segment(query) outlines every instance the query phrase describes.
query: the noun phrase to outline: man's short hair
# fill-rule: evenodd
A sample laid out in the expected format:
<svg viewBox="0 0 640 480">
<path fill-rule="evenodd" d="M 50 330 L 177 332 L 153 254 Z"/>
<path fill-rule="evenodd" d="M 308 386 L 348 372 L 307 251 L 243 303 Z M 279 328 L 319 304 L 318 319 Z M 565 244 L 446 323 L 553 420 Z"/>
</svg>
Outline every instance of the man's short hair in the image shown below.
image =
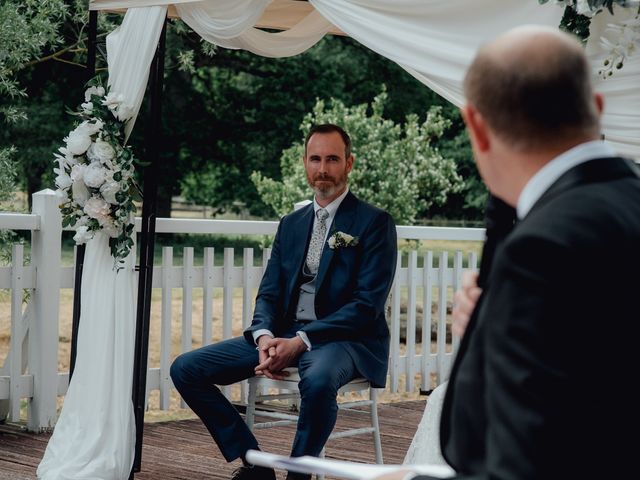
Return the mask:
<svg viewBox="0 0 640 480">
<path fill-rule="evenodd" d="M 599 116 L 594 103 L 591 82 L 591 67 L 580 45 L 571 41 L 553 42 L 553 48 L 541 47 L 535 51 L 536 46 L 528 47 L 535 55 L 498 55 L 490 49 L 482 48 L 468 70 L 464 83 L 467 100 L 483 117 L 494 133 L 518 150 L 535 150 L 555 143 L 570 136 L 599 131 Z"/>
<path fill-rule="evenodd" d="M 345 159 L 351 155 L 351 140 L 349 136 L 344 129 L 337 125 L 329 123 L 313 125 L 309 131 L 305 139 L 304 146 L 306 157 L 307 147 L 308 143 L 312 135 L 317 134 L 315 133 L 326 134 L 335 132 L 339 133 L 345 145 Z"/>
</svg>

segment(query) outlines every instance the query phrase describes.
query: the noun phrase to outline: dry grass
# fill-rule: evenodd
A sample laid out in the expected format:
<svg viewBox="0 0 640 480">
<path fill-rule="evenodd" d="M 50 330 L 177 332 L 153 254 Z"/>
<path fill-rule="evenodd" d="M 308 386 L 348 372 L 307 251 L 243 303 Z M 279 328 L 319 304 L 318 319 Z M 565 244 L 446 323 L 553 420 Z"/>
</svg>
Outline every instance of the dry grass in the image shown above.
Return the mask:
<svg viewBox="0 0 640 480">
<path fill-rule="evenodd" d="M 69 289 L 61 289 L 58 355 L 58 371 L 69 371 L 73 291 Z M 164 411 L 159 409 L 159 391 L 153 391 L 149 399 L 149 407 L 145 416 L 145 421 L 161 421 L 178 419 L 193 418 L 194 414 L 188 409 L 181 408 L 179 395 L 172 390 L 169 410 Z M 149 346 L 149 367 L 160 367 L 160 313 L 161 309 L 160 292 L 157 288 L 153 293 L 152 300 Z M 172 297 L 171 359 L 175 358 L 181 351 L 182 309 L 182 289 L 174 289 Z M 4 363 L 8 353 L 11 327 L 10 322 L 10 299 L 6 292 L 0 292 L 0 366 Z M 194 289 L 192 299 L 192 347 L 196 348 L 202 345 L 202 289 Z M 382 403 L 419 399 L 420 395 L 419 391 L 405 392 L 405 378 L 400 378 L 399 393 L 391 393 L 388 388 L 378 397 Z M 214 296 L 213 325 L 214 325 L 212 342 L 219 341 L 222 336 L 222 292 L 216 292 Z M 241 290 L 234 293 L 233 304 L 233 336 L 239 336 L 242 331 L 242 305 Z M 232 387 L 232 398 L 240 400 L 239 384 Z M 420 375 L 416 379 L 416 385 L 420 385 Z M 61 407 L 63 399 L 59 398 L 59 407 Z"/>
</svg>

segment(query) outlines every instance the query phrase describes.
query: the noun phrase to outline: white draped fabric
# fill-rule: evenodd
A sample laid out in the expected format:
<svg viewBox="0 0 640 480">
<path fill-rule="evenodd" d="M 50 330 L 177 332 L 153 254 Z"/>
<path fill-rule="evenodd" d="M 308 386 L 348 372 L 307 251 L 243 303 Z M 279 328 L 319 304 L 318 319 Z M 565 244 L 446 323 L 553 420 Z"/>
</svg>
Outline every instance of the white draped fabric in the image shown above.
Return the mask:
<svg viewBox="0 0 640 480">
<path fill-rule="evenodd" d="M 294 55 L 315 44 L 330 27 L 328 21 L 366 46 L 397 63 L 424 84 L 456 105 L 461 106 L 464 101 L 462 86 L 465 71 L 479 46 L 509 28 L 524 24 L 540 24 L 556 27 L 559 23 L 564 8 L 551 3 L 540 6 L 537 1 L 487 0 L 473 4 L 465 0 L 309 0 L 324 19 L 313 13 L 287 32 L 269 33 L 253 28 L 250 19 L 258 19 L 270 0 L 204 0 L 195 2 L 187 0 L 94 0 L 91 8 L 102 9 L 174 4 L 186 23 L 206 40 L 223 47 L 245 49 L 264 56 L 279 57 Z M 605 80 L 598 75 L 605 54 L 600 44 L 600 38 L 607 24 L 615 21 L 607 11 L 594 17 L 587 52 L 592 61 L 596 88 L 605 94 L 606 105 L 603 120 L 603 131 L 607 140 L 619 153 L 640 158 L 640 89 L 634 87 L 640 83 L 640 54 L 628 59 L 623 69 Z M 615 20 L 629 16 L 629 11 L 616 9 Z M 138 28 L 146 28 L 142 22 Z"/>
<path fill-rule="evenodd" d="M 447 465 L 442 455 L 440 445 L 440 419 L 447 387 L 449 381 L 445 381 L 435 388 L 428 398 L 424 413 L 405 456 L 403 464 L 413 465 L 418 464 Z"/>
<path fill-rule="evenodd" d="M 167 8 L 166 6 L 151 7 L 130 9 L 119 27 L 107 36 L 107 57 L 109 76 L 108 84 L 111 91 L 123 95 L 125 104 L 130 106 L 136 113 L 126 126 L 127 137 L 130 133 L 134 124 L 143 99 L 148 80 L 150 65 L 154 56 L 165 20 Z"/>
<path fill-rule="evenodd" d="M 206 40 L 226 48 L 245 49 L 263 56 L 281 57 L 299 54 L 313 45 L 334 25 L 366 46 L 397 63 L 430 88 L 458 106 L 464 102 L 462 84 L 465 71 L 479 46 L 507 29 L 524 24 L 558 25 L 563 10 L 552 4 L 541 6 L 537 1 L 487 0 L 472 2 L 465 0 L 309 0 L 316 10 L 286 32 L 270 33 L 252 27 L 272 0 L 92 0 L 91 9 L 128 8 L 123 24 L 107 39 L 109 80 L 112 91 L 122 94 L 135 113 L 127 128 L 131 131 L 142 101 L 151 63 L 162 28 L 168 5 L 174 4 L 179 14 L 189 26 Z M 131 392 L 134 329 L 133 258 L 127 259 L 126 267 L 115 274 L 106 236 L 99 235 L 88 244 L 82 284 L 82 304 L 76 369 L 66 397 L 64 407 L 37 473 L 41 479 L 127 479 L 133 460 L 134 428 Z M 613 77 L 603 80 L 596 75 L 604 57 L 598 40 L 607 23 L 613 21 L 607 12 L 595 17 L 587 52 L 593 62 L 597 88 L 605 94 L 606 107 L 602 125 L 607 140 L 621 153 L 640 158 L 640 54 L 633 57 Z"/>
<path fill-rule="evenodd" d="M 215 2 L 205 1 L 175 5 L 182 20 L 204 39 L 219 46 L 232 49 L 243 49 L 265 57 L 286 57 L 298 55 L 317 43 L 328 31 L 332 24 L 316 11 L 311 13 L 292 28 L 286 31 L 275 33 L 269 33 L 253 27 L 271 0 L 245 0 L 241 2 L 233 0 L 220 0 Z"/>
<path fill-rule="evenodd" d="M 116 273 L 107 235 L 99 233 L 87 243 L 81 290 L 81 306 L 75 370 L 66 395 L 62 411 L 37 472 L 39 478 L 45 480 L 120 480 L 128 478 L 134 461 L 135 427 L 132 399 L 133 360 L 135 331 L 135 311 L 134 252 L 128 256 L 123 267 Z M 143 98 L 150 67 L 166 15 L 166 6 L 134 9 L 129 11 L 120 27 L 107 37 L 109 81 L 112 91 L 123 94 L 125 103 L 139 109 Z M 127 125 L 129 133 L 136 117 Z"/>
<path fill-rule="evenodd" d="M 81 313 L 78 335 L 76 365 L 62 411 L 37 472 L 38 478 L 46 480 L 78 480 L 83 479 L 120 480 L 128 478 L 133 462 L 135 435 L 135 428 L 131 398 L 133 350 L 135 334 L 134 307 L 134 254 L 129 255 L 125 262 L 125 267 L 117 272 L 113 270 L 114 260 L 110 253 L 107 236 L 99 232 L 87 245 L 82 282 Z"/>
</svg>

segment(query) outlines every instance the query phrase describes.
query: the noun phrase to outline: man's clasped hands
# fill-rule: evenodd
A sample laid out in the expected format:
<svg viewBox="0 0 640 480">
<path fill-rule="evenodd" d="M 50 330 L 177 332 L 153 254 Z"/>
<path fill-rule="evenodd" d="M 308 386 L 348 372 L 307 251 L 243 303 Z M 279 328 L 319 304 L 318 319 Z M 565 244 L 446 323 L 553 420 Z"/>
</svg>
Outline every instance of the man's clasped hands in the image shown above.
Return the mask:
<svg viewBox="0 0 640 480">
<path fill-rule="evenodd" d="M 299 336 L 291 338 L 274 338 L 267 335 L 261 335 L 258 340 L 259 363 L 255 368 L 255 375 L 263 375 L 268 378 L 277 380 L 281 380 L 288 376 L 289 372 L 283 369 L 297 364 L 297 359 L 308 348 Z"/>
</svg>

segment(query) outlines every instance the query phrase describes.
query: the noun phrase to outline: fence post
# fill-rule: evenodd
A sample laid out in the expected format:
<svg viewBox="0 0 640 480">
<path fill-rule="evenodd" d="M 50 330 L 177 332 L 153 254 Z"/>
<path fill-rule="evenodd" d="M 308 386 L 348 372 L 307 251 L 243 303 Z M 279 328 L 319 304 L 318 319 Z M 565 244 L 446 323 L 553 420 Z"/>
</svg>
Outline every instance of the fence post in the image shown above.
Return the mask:
<svg viewBox="0 0 640 480">
<path fill-rule="evenodd" d="M 62 229 L 58 198 L 53 190 L 46 189 L 33 194 L 32 211 L 40 216 L 40 231 L 32 231 L 31 261 L 35 268 L 36 285 L 32 295 L 33 315 L 31 320 L 29 336 L 29 371 L 33 375 L 34 393 L 28 407 L 28 430 L 38 432 L 49 430 L 54 426 L 56 419 L 56 408 L 58 385 L 58 350 L 61 256 L 61 239 Z"/>
</svg>

